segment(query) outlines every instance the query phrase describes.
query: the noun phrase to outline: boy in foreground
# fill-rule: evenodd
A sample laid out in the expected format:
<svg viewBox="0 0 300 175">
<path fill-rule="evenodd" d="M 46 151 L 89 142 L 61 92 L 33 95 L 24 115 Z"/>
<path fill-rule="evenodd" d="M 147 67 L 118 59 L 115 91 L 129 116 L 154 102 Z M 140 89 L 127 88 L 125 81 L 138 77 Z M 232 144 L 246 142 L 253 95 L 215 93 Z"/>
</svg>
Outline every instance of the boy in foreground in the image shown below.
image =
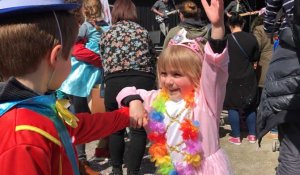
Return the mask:
<svg viewBox="0 0 300 175">
<path fill-rule="evenodd" d="M 57 102 L 53 93 L 59 87 L 69 73 L 71 66 L 69 57 L 78 32 L 78 26 L 74 17 L 68 10 L 78 8 L 78 4 L 66 4 L 61 0 L 46 1 L 42 0 L 0 0 L 0 76 L 8 81 L 0 83 L 0 174 L 59 175 L 79 175 L 78 166 L 74 149 L 74 145 L 88 142 L 101 138 L 128 126 L 129 122 L 128 109 L 124 108 L 113 112 L 92 114 L 83 113 L 74 116 L 64 108 L 67 104 L 66 100 Z M 131 127 L 142 127 L 143 119 L 131 119 Z"/>
</svg>

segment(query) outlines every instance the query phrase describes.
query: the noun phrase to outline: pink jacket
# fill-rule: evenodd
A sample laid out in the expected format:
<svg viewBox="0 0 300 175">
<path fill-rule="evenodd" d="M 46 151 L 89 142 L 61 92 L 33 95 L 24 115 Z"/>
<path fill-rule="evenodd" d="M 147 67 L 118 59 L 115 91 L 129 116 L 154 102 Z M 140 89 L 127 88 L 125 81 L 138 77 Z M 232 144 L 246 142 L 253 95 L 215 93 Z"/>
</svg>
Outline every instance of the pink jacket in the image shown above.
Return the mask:
<svg viewBox="0 0 300 175">
<path fill-rule="evenodd" d="M 194 120 L 198 120 L 200 123 L 200 138 L 202 143 L 204 155 L 204 160 L 201 166 L 204 166 L 211 170 L 219 167 L 216 166 L 220 166 L 217 162 L 224 166 L 223 170 L 214 170 L 214 172 L 208 171 L 202 169 L 200 173 L 196 174 L 206 174 L 210 173 L 219 174 L 230 174 L 226 169 L 229 163 L 226 156 L 223 151 L 217 151 L 220 149 L 219 138 L 219 122 L 220 116 L 223 106 L 223 102 L 225 97 L 226 85 L 228 77 L 228 69 L 229 57 L 226 47 L 221 54 L 214 53 L 208 42 L 205 46 L 205 54 L 203 62 L 202 70 L 202 74 L 200 80 L 200 88 L 196 91 L 195 96 L 195 102 L 196 104 L 193 110 L 194 114 Z M 153 101 L 158 94 L 159 90 L 146 91 L 147 90 L 137 89 L 134 87 L 127 87 L 122 89 L 117 96 L 117 100 L 120 106 L 121 100 L 130 95 L 134 95 L 139 94 L 144 101 L 144 106 L 147 111 L 151 111 L 151 105 Z M 206 158 L 209 161 L 205 161 Z"/>
</svg>

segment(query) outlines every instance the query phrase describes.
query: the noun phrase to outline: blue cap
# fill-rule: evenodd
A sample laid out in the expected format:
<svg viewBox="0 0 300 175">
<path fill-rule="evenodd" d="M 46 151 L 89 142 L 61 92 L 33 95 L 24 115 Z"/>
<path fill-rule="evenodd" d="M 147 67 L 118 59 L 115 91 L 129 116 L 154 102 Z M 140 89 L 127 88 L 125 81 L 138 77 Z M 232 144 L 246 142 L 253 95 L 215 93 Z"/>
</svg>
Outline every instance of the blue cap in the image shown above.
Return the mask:
<svg viewBox="0 0 300 175">
<path fill-rule="evenodd" d="M 44 12 L 49 11 L 66 10 L 70 10 L 75 9 L 79 7 L 79 4 L 75 3 L 65 3 L 64 0 L 0 0 L 0 15 L 19 13 L 28 12 L 26 13 L 33 12 Z"/>
</svg>

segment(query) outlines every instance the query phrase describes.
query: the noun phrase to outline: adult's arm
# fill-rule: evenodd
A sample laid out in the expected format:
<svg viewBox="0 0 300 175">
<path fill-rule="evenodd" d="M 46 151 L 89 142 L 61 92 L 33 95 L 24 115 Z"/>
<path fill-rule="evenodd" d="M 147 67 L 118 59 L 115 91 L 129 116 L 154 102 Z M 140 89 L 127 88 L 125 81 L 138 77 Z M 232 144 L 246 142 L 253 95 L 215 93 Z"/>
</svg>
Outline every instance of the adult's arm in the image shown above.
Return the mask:
<svg viewBox="0 0 300 175">
<path fill-rule="evenodd" d="M 235 5 L 235 0 L 233 0 L 233 2 L 232 0 L 224 10 L 224 13 L 229 17 L 232 15 L 230 13 L 232 9 Z"/>
<path fill-rule="evenodd" d="M 161 16 L 162 18 L 164 15 L 165 14 L 157 10 L 159 7 L 160 2 L 159 1 L 155 1 L 157 2 L 152 6 L 151 11 L 152 11 L 157 15 Z"/>
</svg>

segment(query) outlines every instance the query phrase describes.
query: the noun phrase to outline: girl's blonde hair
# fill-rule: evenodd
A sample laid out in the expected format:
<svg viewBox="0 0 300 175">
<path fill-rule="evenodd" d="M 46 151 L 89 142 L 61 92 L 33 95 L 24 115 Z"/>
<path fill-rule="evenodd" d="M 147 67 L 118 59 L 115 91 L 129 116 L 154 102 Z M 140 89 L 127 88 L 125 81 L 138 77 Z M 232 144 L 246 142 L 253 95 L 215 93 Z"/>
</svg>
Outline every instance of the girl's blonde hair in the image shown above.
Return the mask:
<svg viewBox="0 0 300 175">
<path fill-rule="evenodd" d="M 87 21 L 91 21 L 96 20 L 100 18 L 102 18 L 102 5 L 100 1 L 101 0 L 84 0 L 82 6 L 82 10 L 83 14 L 85 17 Z"/>
<path fill-rule="evenodd" d="M 177 70 L 180 74 L 185 75 L 194 83 L 196 89 L 197 88 L 198 88 L 200 84 L 199 79 L 200 81 L 202 66 L 202 62 L 203 58 L 199 58 L 191 49 L 181 46 L 177 45 L 171 45 L 166 48 L 160 55 L 157 64 L 157 70 L 158 80 L 160 80 L 160 73 L 165 71 L 168 70 L 173 69 Z M 202 47 L 201 43 L 200 45 L 199 43 L 200 47 Z M 204 48 L 199 48 L 202 49 Z"/>
</svg>

